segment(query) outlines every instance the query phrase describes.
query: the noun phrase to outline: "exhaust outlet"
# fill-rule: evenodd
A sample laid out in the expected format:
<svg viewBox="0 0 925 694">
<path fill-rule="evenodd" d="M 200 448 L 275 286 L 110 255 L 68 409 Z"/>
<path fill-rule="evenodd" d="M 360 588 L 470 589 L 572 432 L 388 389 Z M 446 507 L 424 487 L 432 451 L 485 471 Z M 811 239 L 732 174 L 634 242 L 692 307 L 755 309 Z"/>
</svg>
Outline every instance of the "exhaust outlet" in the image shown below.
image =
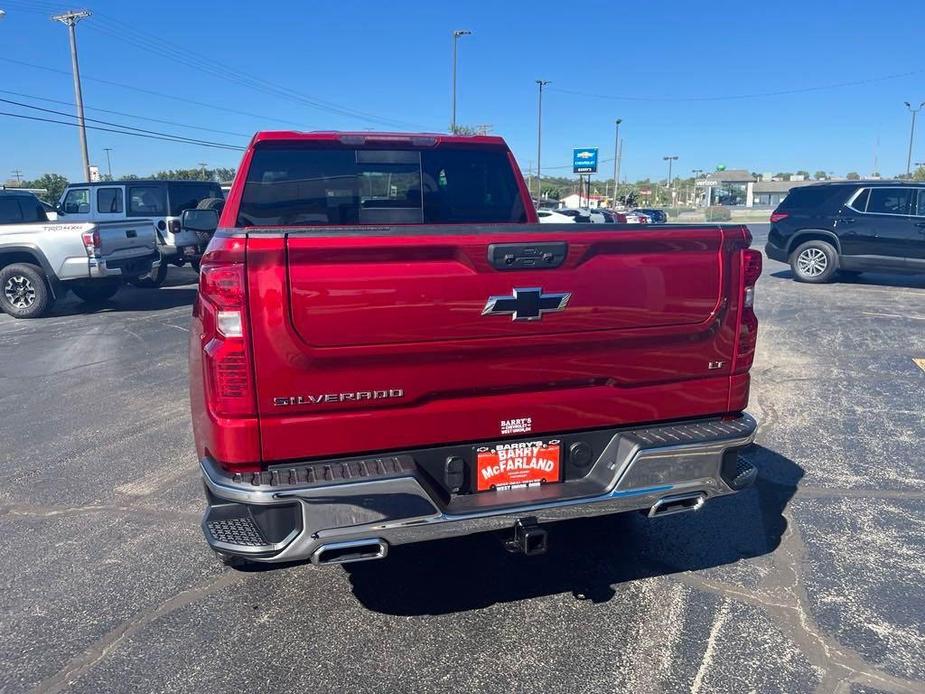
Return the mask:
<svg viewBox="0 0 925 694">
<path fill-rule="evenodd" d="M 689 511 L 695 511 L 701 508 L 706 500 L 706 495 L 702 492 L 665 497 L 657 501 L 651 508 L 648 513 L 648 518 L 659 517 Z"/>
<path fill-rule="evenodd" d="M 384 558 L 388 552 L 388 543 L 380 538 L 367 539 L 332 543 L 320 546 L 311 556 L 311 562 L 316 565 L 343 564 Z"/>
</svg>

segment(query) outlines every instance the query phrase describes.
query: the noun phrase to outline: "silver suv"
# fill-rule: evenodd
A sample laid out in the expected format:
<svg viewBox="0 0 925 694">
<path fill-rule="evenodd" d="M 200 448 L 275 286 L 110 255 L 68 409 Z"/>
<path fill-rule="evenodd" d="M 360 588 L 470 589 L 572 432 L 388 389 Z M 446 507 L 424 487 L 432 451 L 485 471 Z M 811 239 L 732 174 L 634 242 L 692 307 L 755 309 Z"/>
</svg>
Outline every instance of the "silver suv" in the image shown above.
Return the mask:
<svg viewBox="0 0 925 694">
<path fill-rule="evenodd" d="M 198 236 L 192 231 L 182 229 L 180 219 L 183 210 L 194 209 L 204 200 L 224 198 L 219 183 L 206 181 L 133 180 L 70 184 L 62 195 L 58 207 L 64 221 L 134 221 L 140 218 L 153 219 L 161 259 L 151 277 L 136 283 L 142 286 L 156 286 L 164 281 L 168 264 L 180 266 L 198 261 L 201 251 Z"/>
</svg>

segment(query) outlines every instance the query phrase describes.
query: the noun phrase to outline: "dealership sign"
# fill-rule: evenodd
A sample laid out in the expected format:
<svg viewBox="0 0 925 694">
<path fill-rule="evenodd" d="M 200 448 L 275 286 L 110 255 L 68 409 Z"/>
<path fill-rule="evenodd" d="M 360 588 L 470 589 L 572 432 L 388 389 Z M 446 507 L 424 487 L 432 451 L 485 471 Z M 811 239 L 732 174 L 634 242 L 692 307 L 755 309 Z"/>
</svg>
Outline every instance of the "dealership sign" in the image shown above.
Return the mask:
<svg viewBox="0 0 925 694">
<path fill-rule="evenodd" d="M 597 173 L 598 148 L 577 148 L 573 150 L 573 173 L 578 174 L 590 174 Z"/>
</svg>

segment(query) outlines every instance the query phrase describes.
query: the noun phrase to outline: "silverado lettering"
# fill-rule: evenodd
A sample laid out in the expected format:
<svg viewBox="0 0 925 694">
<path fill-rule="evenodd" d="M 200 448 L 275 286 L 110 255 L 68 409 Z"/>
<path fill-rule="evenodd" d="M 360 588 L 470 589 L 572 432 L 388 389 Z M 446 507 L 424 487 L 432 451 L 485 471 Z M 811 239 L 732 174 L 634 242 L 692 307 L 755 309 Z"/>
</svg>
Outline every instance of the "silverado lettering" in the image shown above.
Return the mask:
<svg viewBox="0 0 925 694">
<path fill-rule="evenodd" d="M 404 397 L 404 389 L 389 389 L 387 390 L 362 391 L 301 396 L 277 397 L 273 399 L 274 406 L 286 406 L 354 401 L 376 400 L 400 398 Z"/>
<path fill-rule="evenodd" d="M 762 261 L 744 225 L 633 225 L 590 222 L 542 224 L 510 148 L 497 136 L 286 131 L 257 133 L 248 146 L 201 264 L 199 289 L 190 336 L 190 395 L 197 452 L 207 493 L 203 530 L 210 546 L 227 559 L 282 563 L 304 559 L 320 565 L 384 557 L 392 545 L 510 527 L 514 539 L 508 545 L 531 555 L 546 548 L 537 524 L 566 518 L 642 510 L 652 516 L 698 509 L 708 500 L 752 484 L 758 471 L 737 453 L 752 442 L 757 424 L 745 411 L 758 328 L 752 304 Z M 402 383 L 402 388 L 368 389 L 368 385 Z"/>
</svg>

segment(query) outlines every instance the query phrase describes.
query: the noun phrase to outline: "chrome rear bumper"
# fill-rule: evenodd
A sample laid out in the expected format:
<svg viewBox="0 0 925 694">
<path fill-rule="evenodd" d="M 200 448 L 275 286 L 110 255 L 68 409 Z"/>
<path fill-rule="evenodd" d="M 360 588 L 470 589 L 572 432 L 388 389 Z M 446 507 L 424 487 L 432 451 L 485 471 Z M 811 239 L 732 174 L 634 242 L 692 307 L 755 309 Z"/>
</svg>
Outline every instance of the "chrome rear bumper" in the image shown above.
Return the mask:
<svg viewBox="0 0 925 694">
<path fill-rule="evenodd" d="M 516 520 L 529 516 L 542 523 L 565 519 L 647 509 L 652 516 L 697 509 L 711 497 L 733 493 L 753 482 L 755 469 L 738 459 L 738 451 L 752 442 L 758 423 L 746 413 L 731 419 L 716 419 L 616 431 L 584 478 L 535 488 L 453 496 L 443 493 L 415 467 L 413 453 L 359 461 L 314 463 L 249 475 L 230 475 L 208 458 L 200 461 L 209 503 L 202 526 L 209 544 L 218 551 L 264 562 L 281 562 L 310 559 L 318 563 L 339 563 L 385 557 L 388 546 L 513 527 Z"/>
</svg>

